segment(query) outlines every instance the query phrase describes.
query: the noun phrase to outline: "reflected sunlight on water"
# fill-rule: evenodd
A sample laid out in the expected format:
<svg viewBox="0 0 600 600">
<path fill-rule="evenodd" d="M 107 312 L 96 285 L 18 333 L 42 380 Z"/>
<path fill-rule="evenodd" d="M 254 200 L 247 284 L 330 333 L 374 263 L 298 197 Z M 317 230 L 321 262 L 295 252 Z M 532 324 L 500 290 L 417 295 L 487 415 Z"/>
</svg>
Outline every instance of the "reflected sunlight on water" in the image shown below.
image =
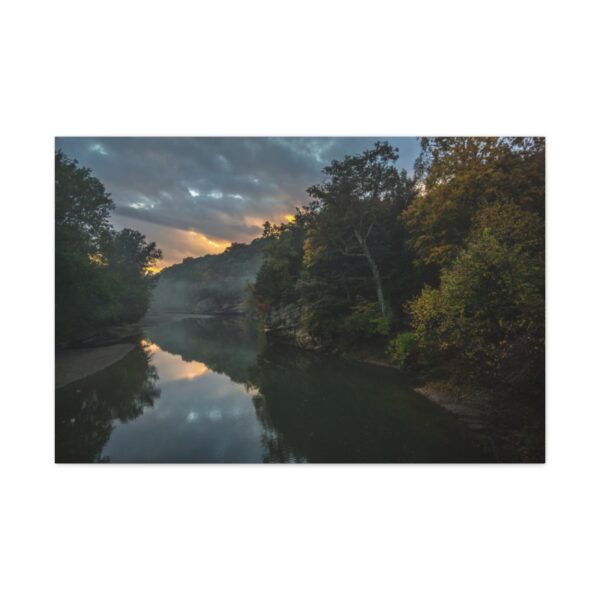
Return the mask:
<svg viewBox="0 0 600 600">
<path fill-rule="evenodd" d="M 197 361 L 187 361 L 180 356 L 163 351 L 157 344 L 153 343 L 146 339 L 141 342 L 143 347 L 151 353 L 151 362 L 159 371 L 161 380 L 165 382 L 186 379 L 195 379 L 205 375 L 211 370 L 204 363 Z"/>
</svg>

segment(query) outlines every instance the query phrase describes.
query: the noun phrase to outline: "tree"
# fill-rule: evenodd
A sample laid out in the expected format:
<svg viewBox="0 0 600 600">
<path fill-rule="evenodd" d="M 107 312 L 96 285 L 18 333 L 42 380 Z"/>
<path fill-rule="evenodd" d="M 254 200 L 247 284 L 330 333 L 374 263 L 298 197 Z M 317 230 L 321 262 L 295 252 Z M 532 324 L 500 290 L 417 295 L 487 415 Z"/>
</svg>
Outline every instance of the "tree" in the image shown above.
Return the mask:
<svg viewBox="0 0 600 600">
<path fill-rule="evenodd" d="M 502 201 L 510 201 L 543 217 L 544 212 L 545 166 L 545 144 L 543 138 L 496 138 L 455 137 L 451 138 L 421 138 L 421 153 L 415 165 L 415 171 L 421 192 L 402 217 L 409 231 L 411 244 L 419 266 L 430 268 L 433 275 L 429 283 L 437 283 L 437 275 L 442 268 L 448 267 L 464 248 L 470 231 L 474 214 L 482 207 Z"/>
<path fill-rule="evenodd" d="M 431 363 L 453 364 L 454 374 L 509 381 L 538 379 L 543 369 L 544 323 L 544 273 L 543 222 L 539 216 L 510 202 L 485 207 L 474 217 L 475 225 L 464 249 L 450 266 L 442 270 L 439 290 L 426 286 L 418 297 L 410 306 L 415 333 L 418 343 Z"/>
<path fill-rule="evenodd" d="M 92 176 L 89 169 L 78 166 L 78 162 L 67 157 L 60 149 L 55 155 L 55 223 L 56 233 L 61 236 L 59 242 L 67 242 L 68 237 L 78 243 L 86 245 L 89 252 L 98 251 L 103 239 L 112 230 L 109 221 L 110 211 L 114 208 L 114 204 L 101 182 L 96 178 Z"/>
<path fill-rule="evenodd" d="M 162 251 L 156 247 L 154 242 L 147 243 L 144 235 L 135 230 L 125 228 L 120 231 L 111 233 L 104 248 L 103 257 L 108 267 L 123 278 L 138 278 L 147 276 L 149 269 L 155 266 L 157 260 L 162 259 Z"/>
<path fill-rule="evenodd" d="M 319 215 L 313 240 L 324 239 L 342 256 L 366 259 L 369 267 L 381 315 L 388 318 L 390 311 L 384 293 L 379 265 L 373 250 L 373 239 L 376 229 L 381 226 L 386 213 L 385 208 L 394 203 L 399 193 L 400 179 L 394 162 L 398 159 L 397 151 L 387 143 L 377 142 L 374 148 L 355 156 L 347 156 L 341 161 L 334 161 L 322 171 L 327 177 L 323 183 L 312 186 L 307 191 L 309 195 L 319 201 Z"/>
<path fill-rule="evenodd" d="M 69 159 L 59 150 L 55 156 L 55 223 L 56 325 L 57 339 L 64 340 L 92 330 L 101 323 L 110 320 L 117 308 L 112 285 L 99 258 L 100 248 L 110 233 L 111 229 L 108 219 L 113 203 L 103 186 L 91 173 L 89 169 L 79 167 L 77 161 Z"/>
<path fill-rule="evenodd" d="M 263 234 L 270 244 L 254 287 L 252 303 L 275 325 L 279 317 L 284 317 L 288 329 L 290 321 L 301 316 L 297 328 L 322 345 L 338 346 L 383 336 L 392 323 L 391 315 L 398 316 L 405 301 L 418 291 L 412 256 L 406 242 L 406 227 L 397 217 L 411 202 L 415 195 L 414 180 L 404 171 L 398 172 L 395 165 L 397 154 L 388 144 L 376 144 L 374 148 L 356 156 L 347 156 L 342 162 L 334 161 L 324 169 L 326 181 L 307 190 L 312 198 L 308 205 L 298 209 L 292 222 L 279 225 L 265 223 Z"/>
<path fill-rule="evenodd" d="M 60 343 L 84 337 L 97 330 L 119 322 L 137 320 L 143 315 L 148 305 L 153 281 L 146 271 L 162 254 L 153 243 L 147 244 L 142 234 L 133 230 L 114 231 L 109 221 L 110 211 L 114 208 L 114 204 L 100 181 L 88 170 L 59 151 L 55 155 L 55 213 L 56 337 Z"/>
<path fill-rule="evenodd" d="M 263 263 L 257 275 L 256 283 L 253 289 L 257 304 L 263 313 L 300 301 L 298 284 L 303 266 L 303 257 L 305 236 L 309 223 L 313 220 L 315 206 L 305 206 L 302 210 L 297 209 L 295 218 L 290 222 L 277 225 L 265 222 L 263 229 L 263 239 L 268 240 L 268 244 L 265 248 Z"/>
<path fill-rule="evenodd" d="M 113 232 L 109 239 L 104 255 L 107 269 L 118 285 L 116 286 L 120 305 L 120 317 L 126 321 L 135 321 L 141 318 L 147 310 L 154 278 L 149 271 L 162 256 L 162 252 L 156 248 L 155 242 L 147 243 L 144 235 L 135 230 L 125 228 L 118 232 Z"/>
</svg>

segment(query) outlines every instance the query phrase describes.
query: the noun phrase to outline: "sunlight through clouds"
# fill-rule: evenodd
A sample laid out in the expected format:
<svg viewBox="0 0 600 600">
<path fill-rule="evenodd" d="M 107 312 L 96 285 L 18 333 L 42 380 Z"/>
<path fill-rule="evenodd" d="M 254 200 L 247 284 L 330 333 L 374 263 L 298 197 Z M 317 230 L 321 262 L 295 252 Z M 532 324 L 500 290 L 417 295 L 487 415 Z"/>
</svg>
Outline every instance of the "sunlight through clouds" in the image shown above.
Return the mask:
<svg viewBox="0 0 600 600">
<path fill-rule="evenodd" d="M 142 222 L 141 226 L 135 219 L 116 214 L 114 220 L 116 228 L 136 228 L 141 229 L 148 239 L 156 242 L 157 246 L 163 250 L 163 257 L 158 263 L 153 272 L 157 272 L 170 265 L 181 262 L 185 257 L 196 257 L 208 254 L 217 254 L 222 252 L 230 245 L 232 241 L 216 238 L 212 238 L 202 233 L 190 230 L 178 229 L 153 223 Z"/>
<path fill-rule="evenodd" d="M 376 138 L 125 138 L 56 138 L 56 146 L 88 168 L 102 181 L 115 204 L 111 220 L 117 229 L 127 227 L 141 232 L 162 250 L 164 257 L 158 266 L 163 268 L 190 256 L 195 257 L 222 252 L 232 242 L 247 243 L 260 236 L 265 221 L 277 224 L 293 221 L 295 208 L 307 203 L 306 189 L 321 180 L 323 166 L 332 160 L 363 150 L 372 145 Z M 399 165 L 410 170 L 418 151 L 417 138 L 389 138 L 390 143 L 400 148 Z"/>
</svg>

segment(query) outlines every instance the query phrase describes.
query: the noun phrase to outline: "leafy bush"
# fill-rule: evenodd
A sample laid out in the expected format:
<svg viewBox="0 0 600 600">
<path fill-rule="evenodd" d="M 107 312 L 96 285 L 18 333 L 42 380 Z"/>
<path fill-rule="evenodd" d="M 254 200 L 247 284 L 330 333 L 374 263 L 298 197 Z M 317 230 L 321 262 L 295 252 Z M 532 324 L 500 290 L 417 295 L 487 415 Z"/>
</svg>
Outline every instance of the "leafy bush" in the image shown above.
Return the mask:
<svg viewBox="0 0 600 600">
<path fill-rule="evenodd" d="M 361 299 L 358 304 L 353 307 L 350 315 L 346 317 L 344 324 L 346 333 L 353 339 L 367 339 L 379 336 L 385 336 L 389 335 L 390 329 L 390 321 L 388 317 L 383 317 L 376 302 L 371 302 Z"/>
<path fill-rule="evenodd" d="M 411 332 L 404 332 L 399 334 L 391 340 L 388 346 L 388 354 L 393 362 L 402 368 L 406 367 L 408 361 L 413 356 L 417 346 L 415 333 Z"/>
<path fill-rule="evenodd" d="M 538 370 L 543 369 L 544 305 L 544 266 L 542 221 L 538 216 L 513 204 L 508 203 L 483 209 L 475 220 L 476 225 L 465 249 L 449 268 L 443 270 L 439 289 L 425 287 L 418 298 L 409 305 L 417 342 L 430 362 L 452 362 L 454 373 L 461 376 L 473 374 L 495 380 L 509 358 L 507 348 L 520 348 L 520 356 Z"/>
</svg>

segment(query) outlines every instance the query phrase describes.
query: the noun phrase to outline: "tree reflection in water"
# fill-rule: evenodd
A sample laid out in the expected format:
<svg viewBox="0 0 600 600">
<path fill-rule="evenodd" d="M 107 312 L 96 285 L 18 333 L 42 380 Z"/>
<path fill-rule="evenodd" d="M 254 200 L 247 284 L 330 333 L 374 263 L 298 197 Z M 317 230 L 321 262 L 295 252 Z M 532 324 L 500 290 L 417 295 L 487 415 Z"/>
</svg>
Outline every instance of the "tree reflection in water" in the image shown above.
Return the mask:
<svg viewBox="0 0 600 600">
<path fill-rule="evenodd" d="M 330 462 L 334 463 L 357 462 L 448 462 L 481 461 L 486 459 L 483 453 L 451 416 L 413 391 L 395 371 L 352 363 L 332 357 L 324 357 L 289 347 L 272 347 L 265 350 L 258 358 L 256 367 L 252 370 L 250 384 L 260 391 L 252 399 L 264 430 L 265 462 Z"/>
<path fill-rule="evenodd" d="M 488 459 L 451 416 L 413 391 L 400 374 L 392 370 L 354 363 L 281 345 L 268 345 L 254 324 L 235 318 L 163 320 L 146 326 L 147 342 L 107 370 L 58 391 L 56 416 L 56 456 L 58 462 L 85 462 L 105 460 L 105 453 L 122 462 L 251 462 L 356 462 L 475 462 Z M 161 375 L 162 398 L 153 406 L 160 393 L 157 376 Z M 150 364 L 152 349 L 156 353 Z"/>
<path fill-rule="evenodd" d="M 250 370 L 256 363 L 257 355 L 266 344 L 264 334 L 258 331 L 256 323 L 240 318 L 230 317 L 228 318 L 194 318 L 165 322 L 148 327 L 146 331 L 149 339 L 163 350 L 172 354 L 179 355 L 183 360 L 200 362 L 208 366 L 213 372 L 225 374 L 236 383 L 249 384 Z"/>
<path fill-rule="evenodd" d="M 387 369 L 352 363 L 330 356 L 324 356 L 287 346 L 266 344 L 263 336 L 257 333 L 255 325 L 241 319 L 214 319 L 185 320 L 158 326 L 149 330 L 149 335 L 163 350 L 180 355 L 184 360 L 203 362 L 214 372 L 226 374 L 232 381 L 244 384 L 249 392 L 262 430 L 261 440 L 264 451 L 263 462 L 419 462 L 476 461 L 485 459 L 480 449 L 473 445 L 467 434 L 451 416 L 416 393 L 397 372 Z"/>
<path fill-rule="evenodd" d="M 97 462 L 102 460 L 101 453 L 113 430 L 115 421 L 127 422 L 140 416 L 145 408 L 153 406 L 155 401 L 160 395 L 160 389 L 157 385 L 158 375 L 155 367 L 150 364 L 150 352 L 140 344 L 120 361 L 104 370 L 85 379 L 57 390 L 56 397 L 55 436 L 55 462 Z"/>
</svg>

